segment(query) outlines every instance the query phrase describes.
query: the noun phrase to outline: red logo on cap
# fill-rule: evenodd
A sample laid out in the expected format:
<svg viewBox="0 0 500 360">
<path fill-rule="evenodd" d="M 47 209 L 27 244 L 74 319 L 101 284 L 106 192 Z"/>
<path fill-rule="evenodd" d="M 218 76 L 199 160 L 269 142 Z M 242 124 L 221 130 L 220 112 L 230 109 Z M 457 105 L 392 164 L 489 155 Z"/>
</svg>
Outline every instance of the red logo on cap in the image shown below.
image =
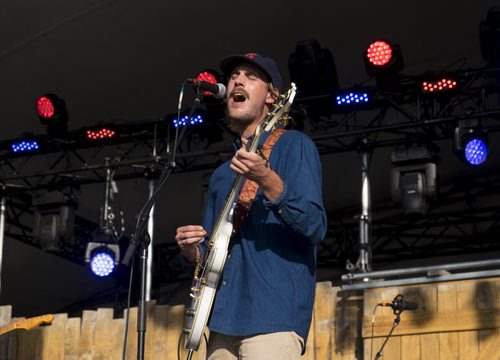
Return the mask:
<svg viewBox="0 0 500 360">
<path fill-rule="evenodd" d="M 248 53 L 244 55 L 247 56 L 245 57 L 252 59 L 256 57 L 258 55 L 255 53 Z"/>
</svg>

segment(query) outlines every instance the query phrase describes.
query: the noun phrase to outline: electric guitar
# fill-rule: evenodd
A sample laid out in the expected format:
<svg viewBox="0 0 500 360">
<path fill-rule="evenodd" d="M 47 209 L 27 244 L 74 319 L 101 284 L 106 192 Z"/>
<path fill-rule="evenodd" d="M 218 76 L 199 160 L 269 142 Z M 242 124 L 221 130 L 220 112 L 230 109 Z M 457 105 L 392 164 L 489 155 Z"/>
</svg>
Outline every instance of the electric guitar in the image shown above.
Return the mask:
<svg viewBox="0 0 500 360">
<path fill-rule="evenodd" d="M 192 299 L 190 307 L 186 310 L 184 331 L 185 335 L 185 348 L 189 350 L 189 358 L 193 351 L 197 351 L 211 311 L 219 279 L 223 269 L 227 255 L 229 242 L 234 232 L 233 227 L 233 215 L 245 178 L 239 173 L 233 181 L 230 193 L 226 198 L 223 208 L 218 217 L 201 260 L 196 267 L 190 295 Z M 271 131 L 276 123 L 281 117 L 286 115 L 294 99 L 297 87 L 292 83 L 290 88 L 286 94 L 280 95 L 263 121 L 257 128 L 252 139 L 247 145 L 247 152 L 256 152 L 262 135 L 267 132 Z"/>
<path fill-rule="evenodd" d="M 48 315 L 44 315 L 31 318 L 23 319 L 7 325 L 0 328 L 0 335 L 4 334 L 17 329 L 21 329 L 30 330 L 40 325 L 45 324 L 49 324 L 54 320 L 54 316 L 49 314 Z"/>
</svg>

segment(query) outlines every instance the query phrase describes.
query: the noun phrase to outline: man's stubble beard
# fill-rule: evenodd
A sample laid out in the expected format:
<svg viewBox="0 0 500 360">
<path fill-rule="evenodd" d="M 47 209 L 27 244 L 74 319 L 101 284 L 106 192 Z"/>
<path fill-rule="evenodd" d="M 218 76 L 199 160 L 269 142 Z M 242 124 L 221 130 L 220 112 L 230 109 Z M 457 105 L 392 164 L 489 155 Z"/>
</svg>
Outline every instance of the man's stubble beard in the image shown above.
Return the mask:
<svg viewBox="0 0 500 360">
<path fill-rule="evenodd" d="M 255 109 L 257 111 L 251 111 L 248 113 L 240 115 L 241 116 L 231 117 L 229 114 L 229 112 L 226 107 L 226 114 L 228 121 L 228 128 L 232 131 L 236 133 L 241 134 L 246 128 L 254 123 L 259 118 L 259 124 L 263 115 L 262 111 L 266 109 L 260 109 L 260 111 Z"/>
<path fill-rule="evenodd" d="M 230 130 L 236 133 L 241 134 L 244 130 L 246 128 L 253 123 L 254 119 L 249 117 L 237 118 L 233 118 L 228 116 L 228 126 Z"/>
</svg>

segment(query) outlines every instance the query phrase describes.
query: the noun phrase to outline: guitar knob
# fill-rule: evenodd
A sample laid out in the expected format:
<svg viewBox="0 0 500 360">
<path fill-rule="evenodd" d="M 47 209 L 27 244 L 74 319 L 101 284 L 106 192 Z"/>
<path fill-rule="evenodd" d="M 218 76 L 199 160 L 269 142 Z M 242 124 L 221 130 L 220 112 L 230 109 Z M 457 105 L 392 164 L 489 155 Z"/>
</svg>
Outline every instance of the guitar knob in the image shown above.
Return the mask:
<svg viewBox="0 0 500 360">
<path fill-rule="evenodd" d="M 182 332 L 186 335 L 188 335 L 190 333 L 191 329 L 186 327 L 184 328 L 183 328 Z"/>
<path fill-rule="evenodd" d="M 186 313 L 185 311 L 186 316 L 191 316 L 191 317 L 195 315 L 195 310 L 191 308 L 186 309 Z"/>
</svg>

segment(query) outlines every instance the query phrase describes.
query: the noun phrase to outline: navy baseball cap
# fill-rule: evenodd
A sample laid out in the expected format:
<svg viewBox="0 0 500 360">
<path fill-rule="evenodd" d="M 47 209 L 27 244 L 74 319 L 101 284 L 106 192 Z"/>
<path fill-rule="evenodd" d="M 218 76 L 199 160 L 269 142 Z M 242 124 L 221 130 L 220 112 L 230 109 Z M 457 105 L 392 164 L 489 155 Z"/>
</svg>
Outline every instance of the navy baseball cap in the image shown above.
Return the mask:
<svg viewBox="0 0 500 360">
<path fill-rule="evenodd" d="M 237 54 L 228 56 L 222 59 L 219 66 L 222 71 L 226 76 L 230 76 L 232 72 L 236 66 L 242 63 L 248 63 L 254 65 L 265 73 L 275 88 L 281 90 L 282 86 L 282 78 L 274 60 L 256 53 L 248 53 L 244 55 Z"/>
</svg>

